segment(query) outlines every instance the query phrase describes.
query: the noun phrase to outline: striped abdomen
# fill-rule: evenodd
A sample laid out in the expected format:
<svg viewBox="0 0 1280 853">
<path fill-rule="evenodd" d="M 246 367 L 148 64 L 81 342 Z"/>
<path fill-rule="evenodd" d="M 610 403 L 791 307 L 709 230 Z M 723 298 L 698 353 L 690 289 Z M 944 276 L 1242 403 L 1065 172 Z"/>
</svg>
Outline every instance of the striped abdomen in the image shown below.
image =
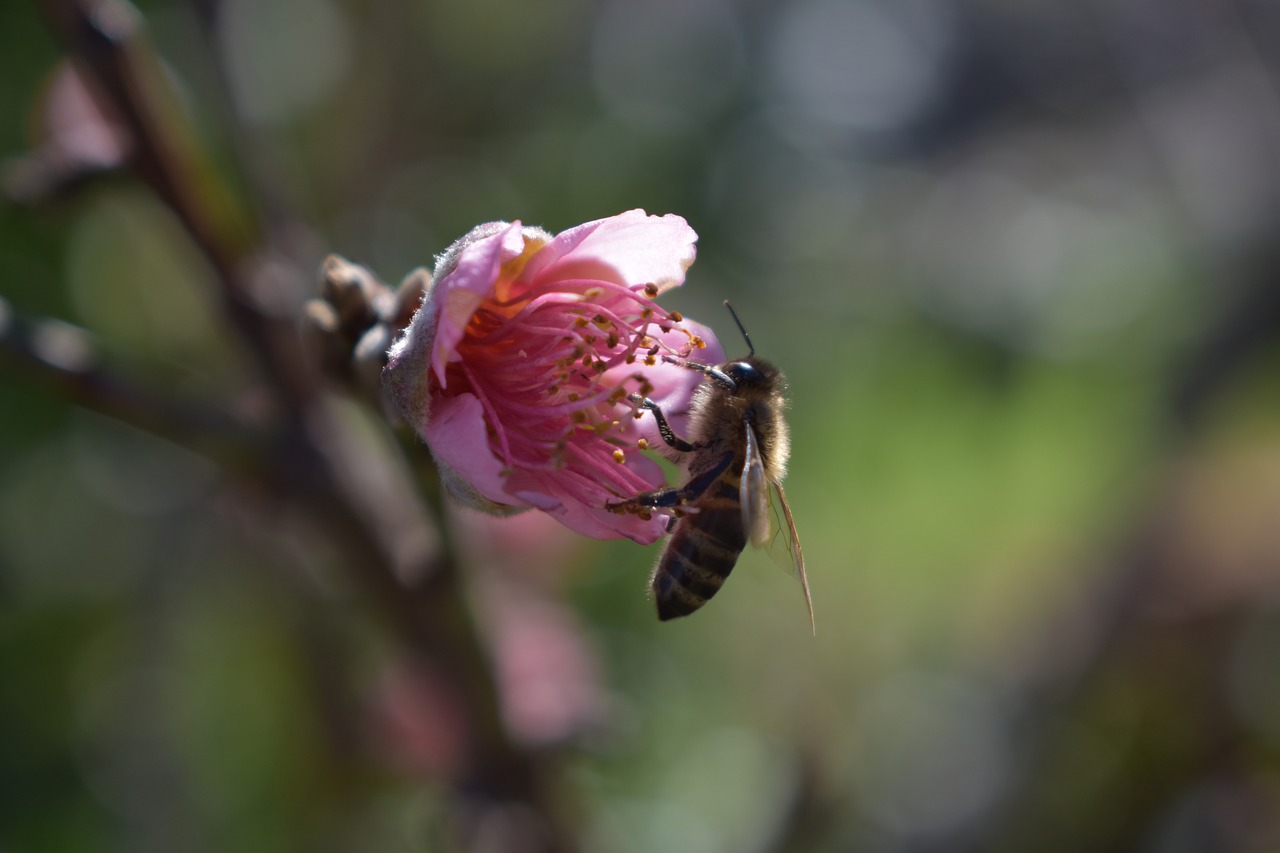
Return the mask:
<svg viewBox="0 0 1280 853">
<path fill-rule="evenodd" d="M 696 502 L 697 512 L 686 516 L 679 521 L 654 572 L 652 586 L 660 620 L 665 620 L 690 614 L 698 609 L 718 591 L 733 568 L 746 543 L 737 477 L 721 477 Z"/>
</svg>

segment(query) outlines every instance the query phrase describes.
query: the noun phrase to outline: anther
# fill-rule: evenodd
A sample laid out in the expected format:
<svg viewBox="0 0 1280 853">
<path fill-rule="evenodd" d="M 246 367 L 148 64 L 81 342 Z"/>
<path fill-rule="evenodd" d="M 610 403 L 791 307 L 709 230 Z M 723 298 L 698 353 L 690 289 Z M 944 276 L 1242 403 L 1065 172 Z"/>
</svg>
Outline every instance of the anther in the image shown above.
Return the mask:
<svg viewBox="0 0 1280 853">
<path fill-rule="evenodd" d="M 652 283 L 649 283 L 644 286 L 644 292 L 647 297 L 652 298 L 658 296 L 659 290 L 656 284 Z"/>
<path fill-rule="evenodd" d="M 613 453 L 613 457 L 615 461 L 619 464 L 625 463 L 625 455 L 623 451 L 619 449 L 615 449 Z"/>
</svg>

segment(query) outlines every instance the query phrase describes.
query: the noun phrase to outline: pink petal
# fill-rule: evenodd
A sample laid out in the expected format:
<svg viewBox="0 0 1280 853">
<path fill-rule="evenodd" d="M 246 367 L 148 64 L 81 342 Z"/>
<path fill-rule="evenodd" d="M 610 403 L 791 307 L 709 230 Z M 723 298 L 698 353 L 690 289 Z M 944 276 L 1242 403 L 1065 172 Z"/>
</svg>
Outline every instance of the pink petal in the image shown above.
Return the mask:
<svg viewBox="0 0 1280 853">
<path fill-rule="evenodd" d="M 437 459 L 469 483 L 484 497 L 498 504 L 525 506 L 529 505 L 506 491 L 502 462 L 496 458 L 490 448 L 485 426 L 485 414 L 479 399 L 472 394 L 465 393 L 454 397 L 437 397 L 432 401 L 431 415 L 424 437 Z"/>
<path fill-rule="evenodd" d="M 634 514 L 615 513 L 603 508 L 608 500 L 617 500 L 601 490 L 600 499 L 593 505 L 584 504 L 580 497 L 567 493 L 554 473 L 515 472 L 508 483 L 512 496 L 544 510 L 565 526 L 581 534 L 598 539 L 628 538 L 641 544 L 650 544 L 665 535 L 665 519 L 657 515 L 647 521 Z M 632 453 L 627 456 L 626 467 L 652 488 L 658 488 L 663 482 L 663 471 L 657 463 L 642 454 Z"/>
<path fill-rule="evenodd" d="M 429 297 L 429 306 L 439 313 L 431 362 L 441 388 L 446 386 L 445 371 L 448 363 L 458 359 L 456 349 L 474 312 L 492 292 L 502 265 L 520 255 L 525 247 L 521 222 L 514 221 L 501 231 L 472 243 L 461 252 L 455 268 L 436 284 Z"/>
<path fill-rule="evenodd" d="M 647 521 L 634 514 L 610 512 L 602 507 L 590 507 L 577 500 L 565 497 L 559 509 L 547 510 L 550 514 L 567 527 L 589 537 L 602 540 L 608 539 L 627 538 L 641 544 L 650 544 L 665 536 L 665 517 L 656 514 Z M 657 465 L 650 460 L 643 459 L 647 463 Z"/>
<path fill-rule="evenodd" d="M 670 214 L 659 217 L 647 215 L 644 210 L 636 209 L 618 215 L 577 226 L 561 233 L 535 255 L 524 274 L 527 279 L 601 278 L 627 285 L 656 284 L 660 292 L 682 284 L 687 270 L 695 259 L 697 234 L 681 216 Z"/>
</svg>

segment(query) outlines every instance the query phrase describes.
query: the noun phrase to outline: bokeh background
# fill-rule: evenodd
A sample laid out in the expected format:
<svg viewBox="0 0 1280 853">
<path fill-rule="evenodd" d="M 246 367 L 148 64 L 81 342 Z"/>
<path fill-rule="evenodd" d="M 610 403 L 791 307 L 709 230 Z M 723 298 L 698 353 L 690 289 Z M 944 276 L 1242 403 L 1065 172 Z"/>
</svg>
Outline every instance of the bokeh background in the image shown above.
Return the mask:
<svg viewBox="0 0 1280 853">
<path fill-rule="evenodd" d="M 531 516 L 500 523 L 461 514 L 450 522 L 513 736 L 534 751 L 581 849 L 595 851 L 1271 851 L 1280 846 L 1280 6 L 1263 0 L 1082 3 L 915 0 L 585 0 L 365 3 L 337 0 L 150 0 L 137 6 L 174 112 L 209 158 L 201 178 L 277 247 L 276 311 L 298 312 L 324 255 L 337 251 L 394 283 L 479 221 L 518 218 L 554 231 L 631 208 L 683 214 L 700 234 L 699 260 L 668 306 L 716 327 L 731 352 L 736 332 L 719 303 L 732 299 L 762 353 L 789 375 L 795 451 L 787 486 L 808 559 L 818 631 L 811 637 L 799 588 L 766 552 L 747 553 L 718 599 L 691 619 L 658 625 L 643 591 L 656 549 L 585 541 Z M 302 512 L 251 489 L 210 458 L 85 408 L 9 356 L 0 398 L 0 850 L 452 850 L 442 829 L 454 720 Z M 0 319 L 51 317 L 86 331 L 106 367 L 159 395 L 244 411 L 271 401 L 216 297 L 215 272 L 168 208 L 117 165 L 122 144 L 92 112 L 39 3 L 0 3 L 0 152 L 6 159 L 0 221 Z M 378 413 L 334 391 L 334 403 L 372 447 L 390 444 Z M 71 356 L 85 339 L 75 327 L 43 324 Z"/>
</svg>

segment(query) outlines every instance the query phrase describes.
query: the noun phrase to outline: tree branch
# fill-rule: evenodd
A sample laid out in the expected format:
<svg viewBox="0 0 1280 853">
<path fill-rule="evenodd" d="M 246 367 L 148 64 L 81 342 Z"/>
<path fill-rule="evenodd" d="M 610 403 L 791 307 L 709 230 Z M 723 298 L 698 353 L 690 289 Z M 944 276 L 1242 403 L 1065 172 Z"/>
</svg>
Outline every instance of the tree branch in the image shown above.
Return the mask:
<svg viewBox="0 0 1280 853">
<path fill-rule="evenodd" d="M 518 824 L 521 832 L 503 849 L 562 852 L 576 847 L 552 808 L 539 758 L 513 741 L 504 727 L 491 666 L 462 592 L 463 583 L 449 554 L 438 549 L 409 556 L 376 519 L 391 511 L 396 495 L 381 495 L 358 460 L 362 451 L 325 405 L 319 374 L 300 346 L 295 317 L 262 307 L 282 300 L 262 297 L 261 259 L 268 254 L 251 217 L 228 206 L 199 176 L 206 174 L 192 131 L 182 123 L 131 7 L 114 0 L 43 0 L 42 7 L 88 79 L 131 135 L 132 168 L 175 213 L 215 268 L 227 320 L 254 353 L 261 373 L 279 396 L 278 421 L 253 436 L 249 465 L 285 499 L 308 509 L 316 525 L 338 545 L 348 567 L 400 636 L 408 650 L 446 676 L 467 712 L 466 768 L 455 784 L 454 818 L 465 845 L 473 832 Z M 18 368 L 81 404 L 163 434 L 193 440 L 222 428 L 205 422 L 206 414 L 171 406 L 100 371 L 92 362 L 61 366 L 21 331 L 5 338 L 5 354 Z"/>
</svg>

